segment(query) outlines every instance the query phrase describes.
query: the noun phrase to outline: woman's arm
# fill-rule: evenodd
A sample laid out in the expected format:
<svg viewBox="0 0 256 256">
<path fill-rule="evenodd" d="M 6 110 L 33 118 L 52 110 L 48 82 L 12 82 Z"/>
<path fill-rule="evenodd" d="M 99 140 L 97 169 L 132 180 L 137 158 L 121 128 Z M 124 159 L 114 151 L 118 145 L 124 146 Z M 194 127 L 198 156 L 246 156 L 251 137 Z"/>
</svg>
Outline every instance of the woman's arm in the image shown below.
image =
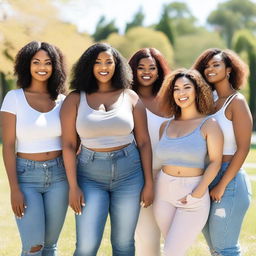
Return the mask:
<svg viewBox="0 0 256 256">
<path fill-rule="evenodd" d="M 138 149 L 140 153 L 141 160 L 144 173 L 144 178 L 145 182 L 143 190 L 141 194 L 141 204 L 145 207 L 149 206 L 153 201 L 153 189 L 152 166 L 152 152 L 150 139 L 147 126 L 147 120 L 145 107 L 139 98 L 137 94 L 129 90 L 129 94 L 131 98 L 133 107 L 134 129 L 134 133 Z"/>
<path fill-rule="evenodd" d="M 84 197 L 82 192 L 79 187 L 77 182 L 76 163 L 76 153 L 79 145 L 78 144 L 76 128 L 76 123 L 77 111 L 80 98 L 80 95 L 76 93 L 72 93 L 67 96 L 62 106 L 60 115 L 61 119 L 62 135 L 63 157 L 70 190 L 69 191 L 69 204 L 76 214 L 81 214 L 81 206 L 84 206 Z"/>
<path fill-rule="evenodd" d="M 212 197 L 217 198 L 214 200 L 220 200 L 224 193 L 226 187 L 229 183 L 236 175 L 239 170 L 243 164 L 249 151 L 252 131 L 252 117 L 248 106 L 243 96 L 239 94 L 230 104 L 231 117 L 237 146 L 237 149 L 225 173 L 219 183 L 212 189 L 211 193 Z"/>
<path fill-rule="evenodd" d="M 3 158 L 9 182 L 11 195 L 11 201 L 12 209 L 15 215 L 20 219 L 24 214 L 24 210 L 25 206 L 23 193 L 20 190 L 16 170 L 16 154 L 15 150 L 16 136 L 16 115 L 6 112 L 1 112 L 2 129 L 3 149 Z"/>
<path fill-rule="evenodd" d="M 199 198 L 203 196 L 207 190 L 209 185 L 213 180 L 216 176 L 220 168 L 222 160 L 223 144 L 223 135 L 221 130 L 216 120 L 215 120 L 211 118 L 207 120 L 201 129 L 202 132 L 205 136 L 207 144 L 209 163 L 205 171 L 202 179 L 198 186 L 195 188 L 191 195 L 194 197 Z"/>
</svg>

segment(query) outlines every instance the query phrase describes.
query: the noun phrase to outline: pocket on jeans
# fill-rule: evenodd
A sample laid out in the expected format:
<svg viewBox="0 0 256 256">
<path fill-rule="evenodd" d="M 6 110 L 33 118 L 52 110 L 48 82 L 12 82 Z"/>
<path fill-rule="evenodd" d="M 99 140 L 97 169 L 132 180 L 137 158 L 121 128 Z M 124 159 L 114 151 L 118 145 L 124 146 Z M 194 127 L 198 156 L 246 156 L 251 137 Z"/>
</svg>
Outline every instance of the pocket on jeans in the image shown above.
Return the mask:
<svg viewBox="0 0 256 256">
<path fill-rule="evenodd" d="M 78 157 L 77 161 L 78 159 L 78 165 L 82 166 L 82 167 L 86 166 L 89 162 L 89 157 Z"/>
<path fill-rule="evenodd" d="M 26 170 L 27 169 L 23 166 L 16 166 L 16 171 L 18 176 L 25 174 Z"/>
</svg>

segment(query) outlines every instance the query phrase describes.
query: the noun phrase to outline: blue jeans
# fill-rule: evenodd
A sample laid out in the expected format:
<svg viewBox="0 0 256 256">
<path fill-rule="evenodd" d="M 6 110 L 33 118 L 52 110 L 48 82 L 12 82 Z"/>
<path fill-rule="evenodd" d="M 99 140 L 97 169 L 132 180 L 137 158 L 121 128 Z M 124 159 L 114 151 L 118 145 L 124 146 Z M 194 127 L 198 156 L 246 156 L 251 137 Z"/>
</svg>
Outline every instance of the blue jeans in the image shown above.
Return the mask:
<svg viewBox="0 0 256 256">
<path fill-rule="evenodd" d="M 220 203 L 212 202 L 209 216 L 208 221 L 203 230 L 203 233 L 206 239 L 212 255 L 217 256 L 240 256 L 241 254 L 240 246 L 238 241 L 242 223 L 246 212 L 249 206 L 251 198 L 251 188 L 249 180 L 245 172 L 241 169 L 228 185 L 222 198 Z M 217 176 L 211 184 L 209 188 L 211 190 L 220 180 L 224 174 L 230 162 L 224 162 Z"/>
<path fill-rule="evenodd" d="M 20 219 L 16 218 L 17 223 L 22 243 L 22 251 L 21 256 L 33 255 L 36 256 L 57 256 L 57 244 L 58 238 L 63 225 L 68 205 L 68 185 L 62 158 L 60 157 L 52 160 L 42 162 L 29 160 L 20 158 L 17 158 L 16 163 L 17 176 L 18 178 L 20 188 L 24 196 L 26 208 L 24 216 Z M 30 253 L 31 247 L 42 246 L 41 250 L 34 253 Z"/>
<path fill-rule="evenodd" d="M 77 241 L 74 256 L 96 256 L 98 249 L 100 245 L 108 213 L 110 214 L 111 228 L 111 240 L 113 255 L 118 256 L 132 256 L 135 254 L 134 241 L 134 235 L 140 208 L 140 195 L 144 182 L 143 175 L 139 153 L 134 142 L 123 149 L 110 152 L 94 152 L 83 147 L 78 157 L 78 163 L 77 172 L 79 185 L 84 194 L 85 200 L 85 208 L 83 206 L 82 215 L 76 215 L 76 229 Z"/>
</svg>

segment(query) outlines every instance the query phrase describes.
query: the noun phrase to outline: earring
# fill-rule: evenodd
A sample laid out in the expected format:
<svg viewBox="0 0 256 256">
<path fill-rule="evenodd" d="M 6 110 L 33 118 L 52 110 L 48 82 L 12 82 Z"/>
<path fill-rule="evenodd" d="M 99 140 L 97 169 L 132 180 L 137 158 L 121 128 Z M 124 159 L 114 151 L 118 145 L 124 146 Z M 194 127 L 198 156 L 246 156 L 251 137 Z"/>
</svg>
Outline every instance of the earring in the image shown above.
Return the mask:
<svg viewBox="0 0 256 256">
<path fill-rule="evenodd" d="M 227 73 L 226 78 L 227 76 L 228 81 L 230 77 L 230 73 Z"/>
</svg>

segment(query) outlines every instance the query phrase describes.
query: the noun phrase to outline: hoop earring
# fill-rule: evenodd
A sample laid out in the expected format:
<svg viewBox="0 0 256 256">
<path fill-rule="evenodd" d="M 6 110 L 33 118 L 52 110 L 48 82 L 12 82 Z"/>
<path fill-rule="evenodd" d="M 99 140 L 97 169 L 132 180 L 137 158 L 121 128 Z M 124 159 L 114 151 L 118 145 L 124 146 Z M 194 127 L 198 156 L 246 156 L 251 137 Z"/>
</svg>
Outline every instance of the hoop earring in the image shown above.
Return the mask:
<svg viewBox="0 0 256 256">
<path fill-rule="evenodd" d="M 230 77 L 230 73 L 227 73 L 226 78 L 227 76 L 228 81 Z"/>
</svg>

